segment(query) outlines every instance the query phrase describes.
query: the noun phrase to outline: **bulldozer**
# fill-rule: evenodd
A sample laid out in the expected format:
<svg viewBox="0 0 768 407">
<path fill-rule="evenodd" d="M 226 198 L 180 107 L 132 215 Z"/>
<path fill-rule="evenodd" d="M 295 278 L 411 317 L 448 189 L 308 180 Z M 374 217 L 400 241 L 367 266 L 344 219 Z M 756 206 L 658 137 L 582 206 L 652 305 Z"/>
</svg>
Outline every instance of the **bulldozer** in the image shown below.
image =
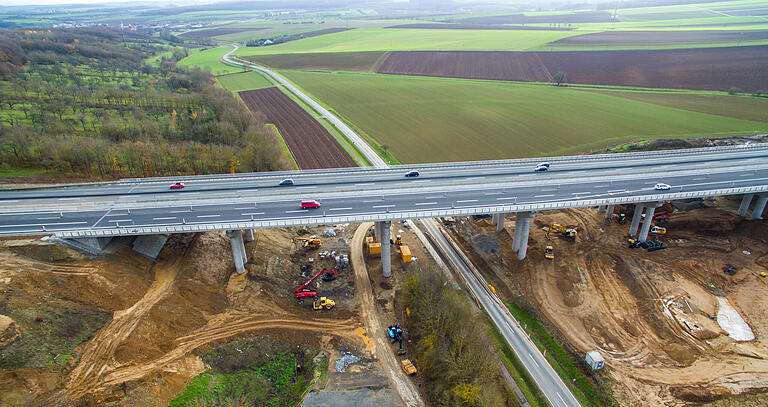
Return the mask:
<svg viewBox="0 0 768 407">
<path fill-rule="evenodd" d="M 297 242 L 300 242 L 305 249 L 319 249 L 322 245 L 321 240 L 315 235 L 307 237 L 297 237 L 293 239 Z"/>
<path fill-rule="evenodd" d="M 402 238 L 402 236 L 400 235 L 396 235 L 396 238 L 394 242 L 394 245 L 398 247 L 402 245 L 403 245 Z"/>
<path fill-rule="evenodd" d="M 546 246 L 545 250 L 544 251 L 544 255 L 546 259 L 550 259 L 550 260 L 554 259 L 554 251 L 553 246 Z"/>
<path fill-rule="evenodd" d="M 335 301 L 331 300 L 326 297 L 320 297 L 320 298 L 313 301 L 313 309 L 316 310 L 320 310 L 324 309 L 328 310 L 332 309 L 335 305 Z"/>
<path fill-rule="evenodd" d="M 578 235 L 578 230 L 577 232 L 576 226 L 565 226 L 554 222 L 549 225 L 546 231 L 545 237 L 549 240 L 551 232 L 552 233 L 558 234 L 567 239 L 575 240 Z"/>
</svg>

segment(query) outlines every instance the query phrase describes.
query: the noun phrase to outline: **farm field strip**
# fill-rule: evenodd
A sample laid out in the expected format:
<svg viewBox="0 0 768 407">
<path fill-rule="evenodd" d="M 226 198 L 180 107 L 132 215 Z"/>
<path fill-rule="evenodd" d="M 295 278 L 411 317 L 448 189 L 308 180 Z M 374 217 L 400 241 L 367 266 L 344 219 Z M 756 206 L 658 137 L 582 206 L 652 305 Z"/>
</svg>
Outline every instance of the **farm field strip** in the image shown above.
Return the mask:
<svg viewBox="0 0 768 407">
<path fill-rule="evenodd" d="M 710 48 L 675 50 L 592 51 L 546 52 L 493 52 L 469 51 L 443 52 L 439 51 L 421 52 L 391 52 L 378 66 L 377 73 L 391 74 L 537 82 L 548 82 L 546 72 L 553 76 L 559 72 L 564 72 L 569 83 L 657 88 L 713 90 L 726 91 L 734 87 L 746 91 L 768 89 L 768 46 Z"/>
<path fill-rule="evenodd" d="M 222 75 L 215 78 L 218 83 L 225 88 L 233 92 L 238 92 L 242 91 L 259 89 L 273 86 L 272 82 L 271 82 L 258 72 L 254 71 Z"/>
<path fill-rule="evenodd" d="M 222 46 L 213 48 L 195 53 L 179 61 L 179 65 L 196 66 L 203 70 L 209 70 L 214 75 L 242 72 L 242 68 L 235 67 L 224 64 L 220 61 L 220 57 L 231 48 L 227 46 Z"/>
<path fill-rule="evenodd" d="M 240 96 L 246 104 L 254 113 L 259 112 L 265 116 L 268 122 L 274 124 L 290 149 L 296 162 L 301 169 L 348 167 L 358 166 L 355 162 L 328 131 L 310 115 L 279 89 L 275 87 L 270 88 L 240 92 Z"/>
<path fill-rule="evenodd" d="M 756 134 L 765 131 L 765 120 L 755 121 L 668 107 L 663 105 L 576 89 L 540 85 L 422 77 L 393 77 L 373 74 L 282 71 L 285 76 L 361 129 L 403 163 L 473 160 L 580 153 L 631 140 L 661 137 L 697 137 L 723 135 Z M 727 105 L 730 99 L 717 99 L 718 104 Z M 752 106 L 758 113 L 761 106 Z"/>
</svg>

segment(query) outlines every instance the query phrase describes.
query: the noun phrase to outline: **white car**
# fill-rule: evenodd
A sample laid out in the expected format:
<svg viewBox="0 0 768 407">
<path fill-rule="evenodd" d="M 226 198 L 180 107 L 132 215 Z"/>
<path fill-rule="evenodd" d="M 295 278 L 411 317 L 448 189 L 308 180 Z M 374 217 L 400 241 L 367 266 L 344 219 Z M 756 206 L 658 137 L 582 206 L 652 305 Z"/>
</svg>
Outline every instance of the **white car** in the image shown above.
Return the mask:
<svg viewBox="0 0 768 407">
<path fill-rule="evenodd" d="M 654 185 L 655 190 L 670 190 L 671 188 L 671 186 L 667 184 L 663 183 L 658 183 Z"/>
</svg>

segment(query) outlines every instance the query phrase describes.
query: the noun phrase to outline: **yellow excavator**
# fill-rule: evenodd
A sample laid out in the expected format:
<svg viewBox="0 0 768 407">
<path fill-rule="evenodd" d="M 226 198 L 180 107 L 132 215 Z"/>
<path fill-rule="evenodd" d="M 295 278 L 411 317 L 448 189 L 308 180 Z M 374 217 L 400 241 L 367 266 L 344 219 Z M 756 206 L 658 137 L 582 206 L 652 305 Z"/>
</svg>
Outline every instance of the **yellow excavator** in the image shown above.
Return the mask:
<svg viewBox="0 0 768 407">
<path fill-rule="evenodd" d="M 301 242 L 302 246 L 306 249 L 316 249 L 320 248 L 322 244 L 320 239 L 316 235 L 312 235 L 308 237 L 298 237 L 294 238 L 296 242 Z"/>
<path fill-rule="evenodd" d="M 577 232 L 576 226 L 566 226 L 553 222 L 547 229 L 545 236 L 548 239 L 550 239 L 550 234 L 553 233 L 560 235 L 565 238 L 575 240 L 578 235 L 578 230 Z"/>
</svg>

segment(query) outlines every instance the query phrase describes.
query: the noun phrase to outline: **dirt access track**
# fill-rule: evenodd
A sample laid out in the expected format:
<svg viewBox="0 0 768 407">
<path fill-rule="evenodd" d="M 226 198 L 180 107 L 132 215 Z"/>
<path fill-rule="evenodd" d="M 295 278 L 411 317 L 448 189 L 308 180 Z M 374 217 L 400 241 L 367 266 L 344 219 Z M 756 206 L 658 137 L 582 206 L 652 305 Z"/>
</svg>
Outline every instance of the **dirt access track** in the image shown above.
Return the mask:
<svg viewBox="0 0 768 407">
<path fill-rule="evenodd" d="M 568 83 L 602 85 L 611 85 L 656 88 L 689 89 L 727 91 L 734 87 L 747 92 L 768 89 L 768 46 L 730 47 L 671 50 L 595 51 L 544 52 L 428 51 L 392 51 L 377 68 L 377 73 L 392 74 L 535 82 L 552 82 L 552 76 L 559 72 L 566 73 Z"/>
<path fill-rule="evenodd" d="M 306 169 L 356 167 L 356 163 L 332 135 L 314 118 L 289 97 L 276 87 L 240 92 L 238 94 L 252 112 L 259 117 L 259 121 L 274 124 L 285 141 L 299 168 Z"/>
<path fill-rule="evenodd" d="M 679 211 L 667 222 L 668 234 L 661 238 L 669 248 L 654 252 L 628 248 L 624 237 L 629 225 L 607 220 L 594 208 L 538 213 L 532 225 L 527 258 L 521 261 L 512 250 L 513 221 L 507 220 L 504 231 L 498 232 L 486 221 L 455 222 L 454 232 L 474 256 L 473 260 L 505 301 L 515 301 L 550 322 L 554 330 L 582 356 L 589 350 L 599 350 L 606 360 L 606 371 L 617 382 L 611 389 L 621 406 L 680 406 L 746 392 L 764 392 L 768 387 L 768 306 L 765 301 L 768 291 L 768 283 L 758 272 L 767 270 L 768 230 L 766 221 L 745 221 L 732 213 L 739 201 L 725 201 L 727 211 L 717 207 Z M 757 339 L 750 341 L 735 341 L 711 318 L 719 313 L 719 302 L 723 300 L 735 308 L 750 326 Z M 543 228 L 553 222 L 577 226 L 580 234 L 575 243 L 555 236 L 547 240 Z M 543 252 L 547 245 L 554 246 L 555 260 L 545 260 Z M 727 275 L 723 271 L 728 264 L 736 267 L 736 275 Z"/>
</svg>

